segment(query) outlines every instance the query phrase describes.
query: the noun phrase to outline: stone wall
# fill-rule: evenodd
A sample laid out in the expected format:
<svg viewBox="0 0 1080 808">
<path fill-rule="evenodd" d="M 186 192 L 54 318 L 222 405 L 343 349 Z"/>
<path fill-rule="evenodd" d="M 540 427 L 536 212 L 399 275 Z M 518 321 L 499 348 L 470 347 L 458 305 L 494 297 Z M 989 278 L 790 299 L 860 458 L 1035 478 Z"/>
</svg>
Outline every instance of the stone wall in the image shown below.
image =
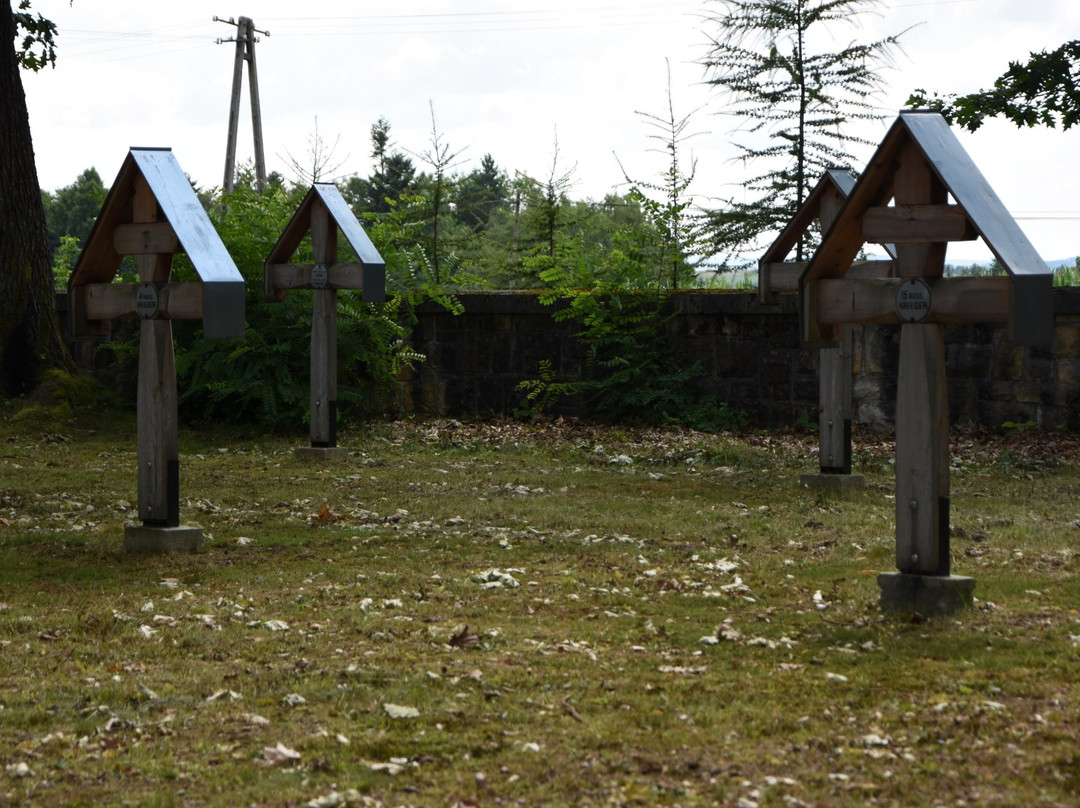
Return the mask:
<svg viewBox="0 0 1080 808">
<path fill-rule="evenodd" d="M 461 293 L 466 313 L 456 316 L 431 303 L 421 306 L 411 342 L 428 360 L 399 378 L 396 394 L 397 408 L 404 413 L 457 416 L 511 415 L 524 401 L 516 386 L 524 379 L 536 378 L 541 360 L 549 360 L 559 379 L 571 378 L 583 362 L 584 352 L 573 336 L 574 323 L 555 321 L 536 293 Z M 796 296 L 784 294 L 776 305 L 762 305 L 754 292 L 707 292 L 687 292 L 672 297 L 673 314 L 667 337 L 670 348 L 699 361 L 701 391 L 746 412 L 752 424 L 762 427 L 791 426 L 802 416 L 815 420 L 818 406 L 817 352 L 800 345 Z M 1080 430 L 1080 288 L 1054 289 L 1055 344 L 1048 352 L 1012 346 L 1006 328 L 986 325 L 950 325 L 945 330 L 950 407 L 952 422 L 972 421 L 995 429 L 1008 422 L 1032 422 L 1044 428 Z M 893 326 L 856 328 L 853 389 L 856 420 L 884 430 L 893 428 L 900 328 Z M 110 354 L 82 341 L 72 345 L 84 368 L 106 372 Z M 588 415 L 581 401 L 570 400 L 560 408 L 564 414 Z M 56 300 L 62 323 L 66 324 L 66 294 L 58 294 Z"/>
<path fill-rule="evenodd" d="M 400 379 L 396 398 L 402 412 L 456 416 L 510 414 L 523 403 L 518 382 L 536 377 L 541 359 L 548 359 L 559 378 L 570 378 L 583 361 L 582 347 L 573 339 L 573 323 L 556 321 L 533 293 L 469 293 L 460 295 L 466 312 L 456 317 L 429 303 L 420 308 L 413 344 L 428 360 Z M 761 305 L 753 292 L 708 292 L 687 292 L 672 298 L 673 313 L 668 336 L 670 347 L 700 362 L 702 391 L 746 412 L 754 425 L 765 427 L 792 425 L 803 415 L 815 419 L 818 405 L 817 352 L 800 345 L 796 296 L 782 296 L 776 305 Z M 950 408 L 953 421 L 971 421 L 997 428 L 1007 422 L 1033 422 L 1045 428 L 1080 429 L 1080 289 L 1055 289 L 1056 341 L 1049 352 L 1013 347 L 1006 328 L 983 325 L 949 325 L 946 330 Z M 856 329 L 854 381 L 856 421 L 890 430 L 894 419 L 899 327 L 875 326 Z M 567 401 L 561 411 L 568 414 L 587 415 L 581 401 Z"/>
</svg>

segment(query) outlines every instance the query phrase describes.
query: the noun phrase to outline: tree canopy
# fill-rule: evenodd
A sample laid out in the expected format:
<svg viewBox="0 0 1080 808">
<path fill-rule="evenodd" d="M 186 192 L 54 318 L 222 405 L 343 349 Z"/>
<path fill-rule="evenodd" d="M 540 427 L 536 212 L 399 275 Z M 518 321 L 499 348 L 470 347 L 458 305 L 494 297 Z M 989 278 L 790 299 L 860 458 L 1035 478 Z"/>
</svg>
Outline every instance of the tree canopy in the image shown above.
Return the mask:
<svg viewBox="0 0 1080 808">
<path fill-rule="evenodd" d="M 31 11 L 31 0 L 20 0 L 18 10 L 12 12 L 16 39 L 21 35 L 16 48 L 16 56 L 20 67 L 36 72 L 46 66 L 55 66 L 56 54 L 56 25 L 40 14 L 34 15 Z"/>
<path fill-rule="evenodd" d="M 974 132 L 989 118 L 1004 117 L 1020 127 L 1046 126 L 1054 129 L 1060 124 L 1063 130 L 1068 130 L 1080 120 L 1080 40 L 1071 40 L 1052 51 L 1032 52 L 1027 62 L 1010 62 L 1007 71 L 995 81 L 992 89 L 964 95 L 929 95 L 925 89 L 918 89 L 909 97 L 907 104 L 914 108 L 926 107 L 940 111 L 949 121 Z"/>
</svg>

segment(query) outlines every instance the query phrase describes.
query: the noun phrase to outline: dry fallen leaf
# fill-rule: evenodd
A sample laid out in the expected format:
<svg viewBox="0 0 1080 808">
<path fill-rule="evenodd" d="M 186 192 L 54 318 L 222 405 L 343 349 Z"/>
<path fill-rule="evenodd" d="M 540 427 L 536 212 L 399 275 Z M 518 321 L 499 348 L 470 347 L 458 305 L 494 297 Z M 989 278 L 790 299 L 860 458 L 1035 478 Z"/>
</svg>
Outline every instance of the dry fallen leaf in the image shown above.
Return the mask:
<svg viewBox="0 0 1080 808">
<path fill-rule="evenodd" d="M 314 523 L 332 523 L 339 522 L 343 518 L 340 514 L 336 514 L 331 511 L 328 504 L 325 504 L 314 518 Z"/>
<path fill-rule="evenodd" d="M 409 706 L 397 705 L 389 703 L 383 703 L 384 712 L 392 719 L 397 719 L 416 718 L 420 716 L 420 712 L 417 708 Z"/>
<path fill-rule="evenodd" d="M 449 643 L 452 647 L 465 648 L 480 643 L 482 639 L 475 633 L 470 634 L 468 623 L 459 632 L 451 636 Z"/>
<path fill-rule="evenodd" d="M 392 776 L 399 774 L 405 769 L 404 765 L 394 762 L 380 762 L 366 761 L 365 765 L 373 771 L 386 773 Z"/>
<path fill-rule="evenodd" d="M 265 747 L 262 752 L 263 760 L 272 765 L 289 765 L 300 760 L 301 756 L 298 752 L 285 746 L 280 742 L 274 747 Z"/>
<path fill-rule="evenodd" d="M 584 720 L 580 714 L 576 709 L 569 701 L 569 697 L 565 697 L 561 703 L 564 710 L 569 716 L 579 723 L 584 723 Z"/>
<path fill-rule="evenodd" d="M 223 698 L 232 701 L 242 699 L 242 695 L 234 691 L 226 689 L 219 690 L 206 698 L 206 702 L 213 702 Z"/>
</svg>

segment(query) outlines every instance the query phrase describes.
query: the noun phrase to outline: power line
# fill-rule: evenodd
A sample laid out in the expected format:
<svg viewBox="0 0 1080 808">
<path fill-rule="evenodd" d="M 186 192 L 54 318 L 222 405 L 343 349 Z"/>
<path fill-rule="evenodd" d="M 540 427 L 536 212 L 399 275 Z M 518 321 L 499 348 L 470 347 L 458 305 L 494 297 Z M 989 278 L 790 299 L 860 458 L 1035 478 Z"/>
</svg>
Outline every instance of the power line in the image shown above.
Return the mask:
<svg viewBox="0 0 1080 808">
<path fill-rule="evenodd" d="M 284 36 L 293 38 L 317 36 L 404 36 L 422 34 L 501 33 L 519 31 L 564 30 L 587 30 L 600 27 L 607 28 L 639 27 L 649 25 L 685 24 L 685 16 L 701 7 L 697 0 L 684 3 L 653 4 L 631 8 L 623 6 L 600 6 L 570 9 L 541 9 L 501 11 L 318 17 L 277 17 L 266 20 L 270 25 L 289 24 Z M 121 51 L 157 47 L 163 42 L 190 42 L 194 48 L 212 38 L 201 32 L 209 30 L 204 23 L 184 23 L 174 25 L 135 30 L 65 29 L 60 33 L 69 59 L 111 53 L 118 60 L 126 57 L 116 55 Z"/>
<path fill-rule="evenodd" d="M 1018 212 L 1012 214 L 1013 218 L 1018 220 L 1033 221 L 1071 221 L 1080 220 L 1080 211 L 1037 211 L 1035 212 Z"/>
</svg>

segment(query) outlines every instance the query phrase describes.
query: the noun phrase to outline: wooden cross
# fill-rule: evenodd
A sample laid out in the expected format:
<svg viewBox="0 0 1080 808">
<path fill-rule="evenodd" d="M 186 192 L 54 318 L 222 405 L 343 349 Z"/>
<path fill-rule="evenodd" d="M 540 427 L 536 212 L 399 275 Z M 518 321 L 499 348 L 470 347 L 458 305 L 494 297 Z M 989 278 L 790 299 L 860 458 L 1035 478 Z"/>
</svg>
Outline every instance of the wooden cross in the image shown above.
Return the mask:
<svg viewBox="0 0 1080 808">
<path fill-rule="evenodd" d="M 800 281 L 804 338 L 812 344 L 838 340 L 845 324 L 893 323 L 901 326 L 896 425 L 896 565 L 903 574 L 949 576 L 949 427 L 943 324 L 951 322 L 1009 322 L 1014 345 L 1050 346 L 1053 336 L 1051 273 L 937 112 L 903 112 L 888 132 L 807 267 Z M 947 243 L 981 237 L 1010 275 L 999 278 L 944 278 Z M 896 244 L 896 278 L 856 278 L 847 272 L 860 247 L 866 242 Z"/>
<path fill-rule="evenodd" d="M 168 529 L 180 528 L 177 391 L 172 334 L 172 319 L 203 319 L 204 337 L 242 337 L 244 332 L 244 283 L 185 176 L 169 149 L 132 149 L 112 186 L 69 282 L 72 333 L 76 336 L 107 334 L 114 318 L 135 316 L 141 319 L 137 412 L 139 516 L 146 530 L 125 531 L 127 549 L 199 549 L 202 530 L 188 528 L 172 534 Z M 176 252 L 186 252 L 200 278 L 199 282 L 170 282 L 172 259 Z M 124 255 L 135 256 L 140 284 L 112 283 Z"/>
<path fill-rule="evenodd" d="M 310 353 L 310 450 L 297 450 L 302 454 L 324 457 L 341 456 L 343 452 L 333 452 L 337 447 L 337 291 L 341 289 L 360 289 L 364 302 L 380 302 L 385 299 L 385 263 L 336 187 L 328 183 L 315 183 L 304 198 L 264 263 L 264 284 L 266 300 L 282 301 L 289 289 L 313 289 L 314 293 Z M 302 265 L 288 263 L 308 231 L 310 232 L 314 263 Z M 343 234 L 359 259 L 359 263 L 338 263 L 338 231 Z"/>
<path fill-rule="evenodd" d="M 853 371 L 853 325 L 841 329 L 838 345 L 823 347 L 819 352 L 819 475 L 801 475 L 800 483 L 817 487 L 862 486 L 862 476 L 851 474 L 852 375 Z M 827 231 L 855 184 L 855 179 L 847 169 L 828 169 L 795 215 L 759 260 L 759 299 L 764 304 L 776 303 L 779 292 L 798 291 L 800 278 L 808 262 L 784 260 L 817 218 L 822 232 Z M 860 261 L 848 271 L 854 277 L 889 277 L 893 271 L 892 261 Z M 892 245 L 884 245 L 887 252 L 892 253 Z"/>
</svg>

